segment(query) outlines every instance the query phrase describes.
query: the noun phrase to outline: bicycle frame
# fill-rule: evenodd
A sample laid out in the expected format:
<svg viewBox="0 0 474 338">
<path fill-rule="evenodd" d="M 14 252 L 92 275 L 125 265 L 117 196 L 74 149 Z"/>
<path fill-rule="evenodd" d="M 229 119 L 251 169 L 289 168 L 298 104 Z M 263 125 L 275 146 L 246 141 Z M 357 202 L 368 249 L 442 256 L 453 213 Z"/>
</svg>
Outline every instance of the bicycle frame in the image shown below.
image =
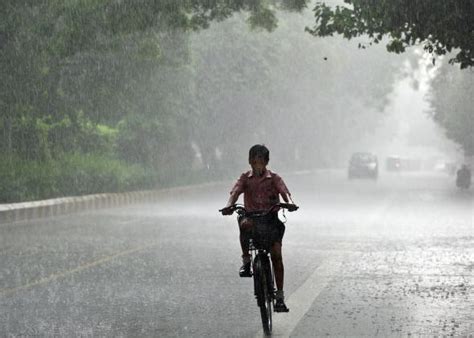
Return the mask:
<svg viewBox="0 0 474 338">
<path fill-rule="evenodd" d="M 250 216 L 246 213 L 245 216 L 255 219 L 249 240 L 249 250 L 251 254 L 251 265 L 253 274 L 254 290 L 254 294 L 260 311 L 263 331 L 267 335 L 271 335 L 272 329 L 272 314 L 274 305 L 275 293 L 274 273 L 271 258 L 271 249 L 272 243 L 270 239 L 271 235 L 269 219 L 263 218 L 269 214 L 259 214 Z"/>
<path fill-rule="evenodd" d="M 272 244 L 266 235 L 270 232 L 261 229 L 257 231 L 257 224 L 269 225 L 264 221 L 261 223 L 255 223 L 252 235 L 256 237 L 250 239 L 249 245 L 249 249 L 251 253 L 251 259 L 252 275 L 254 283 L 254 293 L 257 300 L 257 304 L 260 309 L 263 330 L 266 335 L 271 335 L 272 329 L 272 314 L 275 297 L 275 278 L 270 253 Z M 241 216 L 262 220 L 273 212 L 277 212 L 281 209 L 287 209 L 290 211 L 294 211 L 298 209 L 297 205 L 285 203 L 277 203 L 266 211 L 247 213 L 246 209 L 241 205 L 235 205 L 218 210 L 223 213 L 230 210 L 230 213 L 224 213 L 228 215 L 235 211 Z"/>
<path fill-rule="evenodd" d="M 272 329 L 272 314 L 275 296 L 274 281 L 274 275 L 270 258 L 270 252 L 264 249 L 259 249 L 255 248 L 251 241 L 250 245 L 250 249 L 252 257 L 251 260 L 253 274 L 254 288 L 254 293 L 260 310 L 263 330 L 266 335 L 271 335 Z"/>
<path fill-rule="evenodd" d="M 250 245 L 251 261 L 252 271 L 255 271 L 255 263 L 260 260 L 265 273 L 269 280 L 267 279 L 268 288 L 273 301 L 275 297 L 275 284 L 274 273 L 272 264 L 271 259 L 271 253 L 263 249 L 258 249 L 253 246 L 252 239 L 250 239 Z M 255 286 L 255 279 L 254 282 L 254 289 L 255 295 L 257 298 L 257 289 Z"/>
</svg>

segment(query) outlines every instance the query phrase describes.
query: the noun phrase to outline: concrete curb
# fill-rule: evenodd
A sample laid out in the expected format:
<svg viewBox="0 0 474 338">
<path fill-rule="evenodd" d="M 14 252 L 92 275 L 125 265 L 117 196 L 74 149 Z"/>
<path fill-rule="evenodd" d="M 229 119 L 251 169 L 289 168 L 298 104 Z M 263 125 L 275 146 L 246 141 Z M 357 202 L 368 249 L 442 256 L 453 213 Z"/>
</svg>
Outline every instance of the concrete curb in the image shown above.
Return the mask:
<svg viewBox="0 0 474 338">
<path fill-rule="evenodd" d="M 51 199 L 46 200 L 6 204 L 0 204 L 0 224 L 11 223 L 15 222 L 55 216 L 90 210 L 117 207 L 130 204 L 148 201 L 152 202 L 156 200 L 161 196 L 172 193 L 174 194 L 218 185 L 226 182 L 214 182 L 196 185 L 153 190 L 138 191 L 122 193 L 109 193 Z"/>
</svg>

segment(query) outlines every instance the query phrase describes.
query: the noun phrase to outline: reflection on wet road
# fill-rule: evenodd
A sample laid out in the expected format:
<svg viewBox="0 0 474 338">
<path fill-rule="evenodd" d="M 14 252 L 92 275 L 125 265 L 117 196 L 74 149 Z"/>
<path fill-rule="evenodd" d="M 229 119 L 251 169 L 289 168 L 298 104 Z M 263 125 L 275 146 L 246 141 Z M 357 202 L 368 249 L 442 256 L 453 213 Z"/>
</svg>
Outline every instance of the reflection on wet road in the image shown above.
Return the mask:
<svg viewBox="0 0 474 338">
<path fill-rule="evenodd" d="M 252 292 L 251 280 L 238 278 L 237 272 L 240 262 L 235 217 L 221 217 L 216 211 L 227 201 L 229 183 L 172 194 L 153 204 L 137 205 L 39 221 L 0 226 L 0 332 L 6 335 L 182 336 L 253 336 L 261 334 L 259 314 Z M 382 175 L 377 182 L 361 180 L 347 181 L 342 171 L 322 171 L 315 174 L 285 177 L 295 200 L 301 207 L 297 213 L 287 213 L 287 228 L 283 246 L 286 272 L 285 288 L 290 314 L 274 314 L 275 336 L 408 335 L 466 335 L 474 333 L 474 270 L 473 192 L 457 192 L 450 177 L 438 174 Z"/>
</svg>

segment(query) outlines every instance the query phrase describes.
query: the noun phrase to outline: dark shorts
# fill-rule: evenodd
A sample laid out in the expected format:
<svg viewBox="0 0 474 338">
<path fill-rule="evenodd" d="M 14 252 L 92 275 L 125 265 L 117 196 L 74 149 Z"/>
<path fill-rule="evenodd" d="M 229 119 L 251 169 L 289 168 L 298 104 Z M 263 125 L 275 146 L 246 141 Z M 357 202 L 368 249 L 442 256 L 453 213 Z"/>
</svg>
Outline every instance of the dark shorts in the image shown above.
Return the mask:
<svg viewBox="0 0 474 338">
<path fill-rule="evenodd" d="M 240 233 L 243 238 L 242 238 L 246 243 L 251 238 L 253 234 L 253 230 L 258 226 L 258 222 L 267 224 L 268 225 L 267 229 L 269 230 L 268 234 L 268 238 L 272 243 L 277 242 L 281 244 L 285 231 L 285 226 L 283 222 L 278 218 L 278 214 L 274 213 L 264 218 L 260 218 L 256 219 L 250 218 L 254 226 L 248 227 L 242 226 L 245 217 L 239 216 L 238 221 Z"/>
</svg>

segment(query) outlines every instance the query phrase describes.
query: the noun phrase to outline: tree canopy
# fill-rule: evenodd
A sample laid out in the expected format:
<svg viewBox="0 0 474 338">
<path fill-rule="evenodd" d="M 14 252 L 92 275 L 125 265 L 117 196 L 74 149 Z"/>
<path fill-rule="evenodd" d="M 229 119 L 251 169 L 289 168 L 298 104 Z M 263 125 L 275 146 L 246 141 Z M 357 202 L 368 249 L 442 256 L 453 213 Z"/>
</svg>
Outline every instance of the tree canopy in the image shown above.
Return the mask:
<svg viewBox="0 0 474 338">
<path fill-rule="evenodd" d="M 313 20 L 310 12 L 298 13 L 310 2 L 306 0 L 142 0 L 78 0 L 64 1 L 48 0 L 22 1 L 4 0 L 0 8 L 0 71 L 4 77 L 0 85 L 0 154 L 4 160 L 0 169 L 0 200 L 19 200 L 108 191 L 119 191 L 170 184 L 199 173 L 201 179 L 226 175 L 246 160 L 235 155 L 250 143 L 266 142 L 283 162 L 271 161 L 277 165 L 290 165 L 296 168 L 331 165 L 344 162 L 347 154 L 370 129 L 375 129 L 397 73 L 406 58 L 386 53 L 382 46 L 374 46 L 369 52 L 353 51 L 357 44 L 340 39 L 314 39 L 302 29 Z"/>
<path fill-rule="evenodd" d="M 466 156 L 474 156 L 474 98 L 472 94 L 474 85 L 474 75 L 472 70 L 464 71 L 450 67 L 443 63 L 440 68 L 438 74 L 434 80 L 432 86 L 430 98 L 431 104 L 433 109 L 431 113 L 435 121 L 444 128 L 447 137 L 459 144 L 462 148 Z"/>
<path fill-rule="evenodd" d="M 323 1 L 317 3 L 313 10 L 316 20 L 315 26 L 306 30 L 313 35 L 322 37 L 339 34 L 348 39 L 361 36 L 370 38 L 368 44 L 378 43 L 387 35 L 389 39 L 387 46 L 388 52 L 403 53 L 408 46 L 423 44 L 424 49 L 435 56 L 444 55 L 452 51 L 457 52 L 449 62 L 459 64 L 461 68 L 473 67 L 474 63 L 474 1 L 468 0 L 344 0 L 345 5 L 330 6 Z M 361 43 L 360 47 L 367 47 Z"/>
</svg>

